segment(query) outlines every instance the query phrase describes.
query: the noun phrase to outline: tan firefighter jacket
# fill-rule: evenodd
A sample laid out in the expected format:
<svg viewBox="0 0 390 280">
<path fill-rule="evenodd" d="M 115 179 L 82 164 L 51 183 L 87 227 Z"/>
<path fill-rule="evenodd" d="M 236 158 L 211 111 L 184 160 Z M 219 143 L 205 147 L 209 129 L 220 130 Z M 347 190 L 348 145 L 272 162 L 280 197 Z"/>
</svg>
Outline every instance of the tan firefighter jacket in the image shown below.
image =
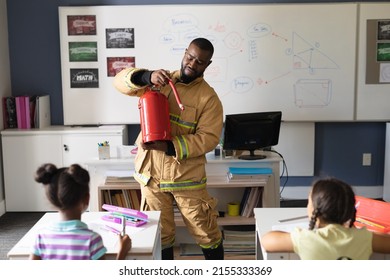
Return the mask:
<svg viewBox="0 0 390 280">
<path fill-rule="evenodd" d="M 139 144 L 142 141 L 141 132 L 137 139 L 138 152 L 135 159 L 135 179 L 145 186 L 151 177 L 160 181 L 160 188 L 164 191 L 187 190 L 205 188 L 207 180 L 205 168 L 206 160 L 205 154 L 213 150 L 219 142 L 223 125 L 223 110 L 222 105 L 218 96 L 212 87 L 201 76 L 187 85 L 178 81 L 179 71 L 174 71 L 171 76 L 185 109 L 181 112 L 172 89 L 169 84 L 159 90 L 168 98 L 170 115 L 170 119 L 172 134 L 172 140 L 176 153 L 175 157 L 166 155 L 164 152 L 152 150 L 143 150 Z M 136 85 L 131 82 L 131 74 L 144 69 L 130 68 L 121 71 L 115 78 L 114 85 L 121 93 L 131 96 L 140 96 L 150 88 Z"/>
</svg>

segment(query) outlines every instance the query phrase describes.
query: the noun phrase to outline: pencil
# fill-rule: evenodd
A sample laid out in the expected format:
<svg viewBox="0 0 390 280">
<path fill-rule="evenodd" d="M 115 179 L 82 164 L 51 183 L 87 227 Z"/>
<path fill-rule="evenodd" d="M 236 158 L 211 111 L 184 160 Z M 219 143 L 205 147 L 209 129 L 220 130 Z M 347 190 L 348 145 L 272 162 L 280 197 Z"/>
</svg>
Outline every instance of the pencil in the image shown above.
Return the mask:
<svg viewBox="0 0 390 280">
<path fill-rule="evenodd" d="M 122 231 L 121 235 L 124 236 L 125 236 L 126 232 L 126 217 L 122 217 Z"/>
<path fill-rule="evenodd" d="M 384 226 L 376 223 L 362 218 L 357 217 L 356 220 L 358 222 L 366 225 L 375 227 L 383 229 L 386 227 Z"/>
</svg>

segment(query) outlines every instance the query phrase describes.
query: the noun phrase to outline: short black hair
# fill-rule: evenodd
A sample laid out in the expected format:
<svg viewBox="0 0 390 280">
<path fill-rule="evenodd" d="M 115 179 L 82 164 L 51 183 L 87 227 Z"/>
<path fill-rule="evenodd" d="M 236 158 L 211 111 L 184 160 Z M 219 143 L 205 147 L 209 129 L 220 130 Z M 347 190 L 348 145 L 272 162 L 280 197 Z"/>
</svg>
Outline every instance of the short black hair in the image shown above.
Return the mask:
<svg viewBox="0 0 390 280">
<path fill-rule="evenodd" d="M 196 45 L 198 47 L 203 50 L 210 52 L 210 59 L 213 55 L 214 51 L 214 47 L 213 45 L 208 39 L 204 38 L 196 38 L 190 43 Z"/>
</svg>

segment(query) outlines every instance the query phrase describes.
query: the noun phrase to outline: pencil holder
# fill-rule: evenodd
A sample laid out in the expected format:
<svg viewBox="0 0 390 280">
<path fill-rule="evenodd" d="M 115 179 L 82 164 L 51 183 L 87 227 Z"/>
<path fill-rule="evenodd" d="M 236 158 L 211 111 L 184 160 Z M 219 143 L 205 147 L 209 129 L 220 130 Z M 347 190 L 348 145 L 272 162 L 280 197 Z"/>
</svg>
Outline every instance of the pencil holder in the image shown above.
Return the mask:
<svg viewBox="0 0 390 280">
<path fill-rule="evenodd" d="M 105 159 L 109 159 L 110 157 L 110 146 L 98 146 L 98 152 L 99 160 Z"/>
<path fill-rule="evenodd" d="M 230 202 L 230 204 L 229 202 L 227 206 L 228 208 L 228 215 L 231 216 L 238 216 L 239 214 L 239 203 L 234 202 Z"/>
</svg>

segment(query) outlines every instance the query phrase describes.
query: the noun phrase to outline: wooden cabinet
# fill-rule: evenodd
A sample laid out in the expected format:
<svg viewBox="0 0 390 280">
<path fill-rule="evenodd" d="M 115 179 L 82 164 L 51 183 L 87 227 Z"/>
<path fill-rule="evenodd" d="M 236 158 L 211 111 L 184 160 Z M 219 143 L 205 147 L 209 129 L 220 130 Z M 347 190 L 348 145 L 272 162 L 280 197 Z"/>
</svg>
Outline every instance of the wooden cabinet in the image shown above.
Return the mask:
<svg viewBox="0 0 390 280">
<path fill-rule="evenodd" d="M 59 167 L 68 166 L 73 163 L 79 163 L 85 167 L 84 163 L 91 158 L 97 158 L 97 144 L 106 141 L 110 143 L 112 156 L 116 156 L 116 147 L 127 143 L 127 131 L 125 126 L 113 126 L 89 127 L 88 128 L 80 127 L 51 126 L 43 129 L 20 130 L 16 129 L 8 129 L 1 132 L 4 172 L 4 179 L 6 211 L 46 211 L 53 210 L 46 198 L 42 186 L 34 181 L 34 173 L 39 166 L 44 163 L 51 163 L 55 164 Z"/>
</svg>

